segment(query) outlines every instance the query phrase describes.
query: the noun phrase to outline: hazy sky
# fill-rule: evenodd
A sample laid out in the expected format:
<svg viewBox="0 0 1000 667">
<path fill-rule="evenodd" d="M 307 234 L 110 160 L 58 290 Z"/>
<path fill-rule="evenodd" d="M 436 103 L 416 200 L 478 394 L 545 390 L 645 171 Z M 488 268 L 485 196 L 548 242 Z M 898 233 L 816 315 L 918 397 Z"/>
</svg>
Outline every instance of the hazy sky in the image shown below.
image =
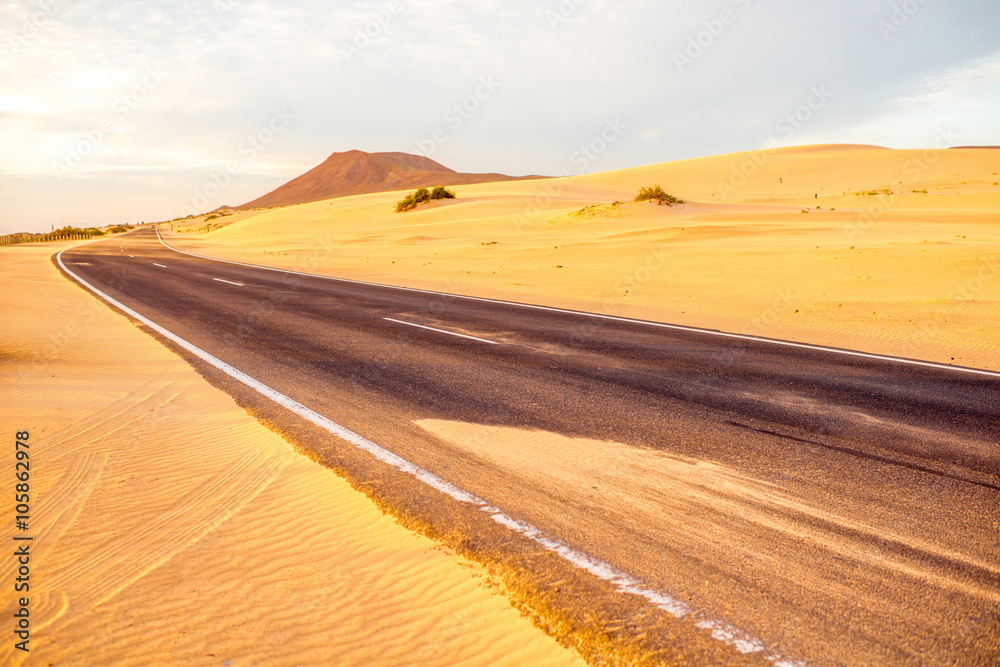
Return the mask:
<svg viewBox="0 0 1000 667">
<path fill-rule="evenodd" d="M 319 163 L 335 150 L 422 152 L 459 171 L 498 171 L 511 174 L 577 172 L 584 165 L 573 154 L 603 133 L 617 139 L 585 166 L 595 171 L 757 148 L 770 138 L 785 144 L 852 142 L 900 148 L 930 146 L 938 130 L 950 126 L 963 144 L 1000 144 L 1000 3 L 996 0 L 685 0 L 476 0 L 428 0 L 309 2 L 231 0 L 99 2 L 81 0 L 0 3 L 0 232 L 174 218 L 185 212 L 245 203 Z"/>
</svg>

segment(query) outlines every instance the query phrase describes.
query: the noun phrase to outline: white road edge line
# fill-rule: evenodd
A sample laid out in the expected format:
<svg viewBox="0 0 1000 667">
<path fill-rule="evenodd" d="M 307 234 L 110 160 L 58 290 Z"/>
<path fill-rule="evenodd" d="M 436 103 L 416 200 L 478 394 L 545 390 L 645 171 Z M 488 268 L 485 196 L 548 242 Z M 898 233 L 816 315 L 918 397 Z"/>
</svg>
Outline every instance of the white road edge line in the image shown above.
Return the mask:
<svg viewBox="0 0 1000 667">
<path fill-rule="evenodd" d="M 159 267 L 164 268 L 168 268 L 164 265 L 160 264 L 154 262 L 153 265 Z"/>
<path fill-rule="evenodd" d="M 235 282 L 219 278 L 213 278 L 213 280 L 233 285 L 238 286 L 245 286 L 241 283 Z"/>
<path fill-rule="evenodd" d="M 499 344 L 498 342 L 486 339 L 476 337 L 427 326 L 399 320 L 392 318 L 384 317 L 383 320 L 389 321 L 414 327 L 416 327 L 449 335 L 495 345 Z"/>
<path fill-rule="evenodd" d="M 367 285 L 390 289 L 428 294 L 453 298 L 500 304 L 530 309 L 570 314 L 580 316 L 697 333 L 714 336 L 752 341 L 782 346 L 819 351 L 835 354 L 886 361 L 1000 378 L 1000 372 L 876 354 L 796 342 L 691 327 L 574 310 L 464 295 L 446 293 L 314 274 L 223 259 L 200 255 L 175 248 L 163 241 L 158 228 L 155 230 L 162 245 L 173 251 L 202 259 L 255 268 L 340 282 Z"/>
<path fill-rule="evenodd" d="M 532 540 L 577 567 L 614 585 L 618 591 L 641 597 L 679 619 L 693 614 L 688 604 L 669 595 L 650 589 L 641 581 L 619 570 L 612 565 L 575 549 L 559 540 L 549 537 L 532 525 L 508 516 L 482 499 L 460 488 L 320 414 L 246 374 L 150 320 L 93 286 L 71 271 L 62 261 L 63 249 L 56 256 L 59 266 L 82 286 L 124 313 L 139 321 L 204 361 L 293 413 L 401 471 L 410 475 L 457 501 L 477 506 L 499 524 Z M 765 652 L 768 648 L 762 641 L 720 620 L 703 618 L 695 626 L 711 631 L 711 636 L 744 654 Z M 806 663 L 767 651 L 764 657 L 779 667 L 804 667 Z"/>
</svg>

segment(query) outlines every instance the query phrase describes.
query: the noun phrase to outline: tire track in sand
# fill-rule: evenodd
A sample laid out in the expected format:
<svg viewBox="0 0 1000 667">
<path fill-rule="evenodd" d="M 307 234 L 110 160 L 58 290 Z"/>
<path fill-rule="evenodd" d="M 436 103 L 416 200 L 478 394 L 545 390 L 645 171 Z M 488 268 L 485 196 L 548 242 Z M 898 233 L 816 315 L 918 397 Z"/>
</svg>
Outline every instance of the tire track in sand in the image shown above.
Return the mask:
<svg viewBox="0 0 1000 667">
<path fill-rule="evenodd" d="M 232 516 L 270 485 L 288 464 L 291 456 L 264 456 L 257 452 L 250 452 L 183 496 L 169 511 L 146 523 L 137 531 L 114 537 L 113 547 L 92 551 L 59 572 L 51 581 L 55 588 L 66 586 L 86 573 L 92 582 L 91 595 L 94 607 L 106 602 L 128 586 L 160 566 L 181 551 L 197 542 Z M 183 470 L 177 476 L 183 480 Z"/>
</svg>

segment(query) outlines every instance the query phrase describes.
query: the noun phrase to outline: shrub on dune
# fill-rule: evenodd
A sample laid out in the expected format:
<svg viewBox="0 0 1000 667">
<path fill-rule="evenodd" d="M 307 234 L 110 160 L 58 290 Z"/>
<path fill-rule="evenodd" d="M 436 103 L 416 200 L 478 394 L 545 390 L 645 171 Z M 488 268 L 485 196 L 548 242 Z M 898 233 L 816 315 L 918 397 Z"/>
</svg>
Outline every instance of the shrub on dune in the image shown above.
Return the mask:
<svg viewBox="0 0 1000 667">
<path fill-rule="evenodd" d="M 409 193 L 405 198 L 397 202 L 395 212 L 403 212 L 411 210 L 415 208 L 420 204 L 428 201 L 440 199 L 454 199 L 456 196 L 454 192 L 438 185 L 432 190 L 422 187 L 413 192 Z"/>
<path fill-rule="evenodd" d="M 441 186 L 436 186 L 431 192 L 430 197 L 433 201 L 433 199 L 454 199 L 456 196 L 454 192 L 447 189 Z"/>
<path fill-rule="evenodd" d="M 645 201 L 656 201 L 658 205 L 664 205 L 671 206 L 677 204 L 683 204 L 684 201 L 669 194 L 664 191 L 661 186 L 657 184 L 652 187 L 648 187 L 644 186 L 640 188 L 639 192 L 634 201 L 638 202 Z"/>
</svg>

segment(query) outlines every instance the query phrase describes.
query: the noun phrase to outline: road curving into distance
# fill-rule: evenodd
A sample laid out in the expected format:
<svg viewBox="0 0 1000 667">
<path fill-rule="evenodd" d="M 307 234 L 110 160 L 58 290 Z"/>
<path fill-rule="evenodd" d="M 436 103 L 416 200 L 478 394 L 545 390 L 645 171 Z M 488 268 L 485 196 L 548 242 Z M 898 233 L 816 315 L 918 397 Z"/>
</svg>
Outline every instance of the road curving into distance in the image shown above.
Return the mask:
<svg viewBox="0 0 1000 667">
<path fill-rule="evenodd" d="M 150 229 L 65 250 L 54 259 L 65 274 L 134 319 L 306 453 L 342 474 L 404 522 L 487 564 L 522 610 L 593 661 L 761 664 L 995 664 L 1000 655 L 1000 373 L 577 312 L 334 279 L 205 258 L 171 249 Z"/>
</svg>

